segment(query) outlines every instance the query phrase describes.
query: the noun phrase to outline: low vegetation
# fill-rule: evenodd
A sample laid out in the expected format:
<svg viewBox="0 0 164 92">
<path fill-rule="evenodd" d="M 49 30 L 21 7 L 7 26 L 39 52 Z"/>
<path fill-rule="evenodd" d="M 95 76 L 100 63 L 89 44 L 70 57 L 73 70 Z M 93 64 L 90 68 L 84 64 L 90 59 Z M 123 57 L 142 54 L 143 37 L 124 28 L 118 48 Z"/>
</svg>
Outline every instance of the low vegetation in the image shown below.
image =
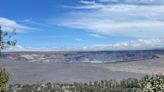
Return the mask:
<svg viewBox="0 0 164 92">
<path fill-rule="evenodd" d="M 0 92 L 5 92 L 6 90 L 6 85 L 9 79 L 9 73 L 4 69 L 0 69 Z"/>
<path fill-rule="evenodd" d="M 72 84 L 57 84 L 53 83 L 39 84 L 34 84 L 28 85 L 30 84 L 25 85 L 17 84 L 13 85 L 9 85 L 8 88 L 7 92 L 164 92 L 164 76 L 160 74 L 158 74 L 156 75 L 149 76 L 147 75 L 145 76 L 141 79 L 130 78 L 122 80 L 122 81 L 108 80 L 110 81 L 106 80 L 98 81 L 86 83 L 76 83 L 76 82 Z"/>
</svg>

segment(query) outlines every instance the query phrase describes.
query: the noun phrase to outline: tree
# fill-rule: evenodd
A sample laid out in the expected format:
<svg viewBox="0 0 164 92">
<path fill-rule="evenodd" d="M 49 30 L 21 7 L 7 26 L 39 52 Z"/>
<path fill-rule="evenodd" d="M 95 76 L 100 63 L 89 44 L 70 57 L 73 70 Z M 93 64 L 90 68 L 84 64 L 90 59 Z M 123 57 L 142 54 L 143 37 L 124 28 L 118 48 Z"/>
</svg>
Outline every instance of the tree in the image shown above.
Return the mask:
<svg viewBox="0 0 164 92">
<path fill-rule="evenodd" d="M 3 50 L 10 47 L 11 46 L 15 46 L 16 44 L 16 40 L 12 40 L 12 38 L 11 40 L 12 36 L 16 35 L 16 30 L 14 30 L 11 32 L 7 32 L 2 30 L 2 29 L 0 25 L 0 60 L 2 57 L 2 50 Z M 9 74 L 4 67 L 3 69 L 0 63 L 0 92 L 5 92 L 6 90 L 6 85 L 9 79 Z M 1 64 L 1 60 L 0 62 Z"/>
<path fill-rule="evenodd" d="M 1 25 L 0 28 L 0 58 L 2 58 L 2 51 L 5 49 L 10 47 L 11 46 L 15 46 L 17 41 L 16 40 L 12 40 L 12 36 L 16 35 L 16 30 L 14 30 L 11 32 L 7 32 L 2 30 Z"/>
</svg>

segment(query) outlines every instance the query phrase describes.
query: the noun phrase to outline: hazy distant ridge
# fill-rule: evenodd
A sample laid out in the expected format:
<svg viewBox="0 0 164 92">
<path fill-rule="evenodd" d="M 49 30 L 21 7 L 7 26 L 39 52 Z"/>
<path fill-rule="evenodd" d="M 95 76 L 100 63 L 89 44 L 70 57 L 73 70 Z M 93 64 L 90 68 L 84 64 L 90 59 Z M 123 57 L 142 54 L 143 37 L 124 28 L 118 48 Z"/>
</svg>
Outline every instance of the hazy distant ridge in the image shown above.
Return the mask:
<svg viewBox="0 0 164 92">
<path fill-rule="evenodd" d="M 22 61 L 37 62 L 71 62 L 80 63 L 85 62 L 96 63 L 100 63 L 117 62 L 135 61 L 151 59 L 160 58 L 159 56 L 160 54 L 164 54 L 164 50 L 134 50 L 136 51 L 131 50 L 129 51 L 75 51 L 69 51 L 65 52 L 61 51 L 55 52 L 9 52 L 5 53 L 4 58 L 5 58 L 18 61 Z"/>
</svg>

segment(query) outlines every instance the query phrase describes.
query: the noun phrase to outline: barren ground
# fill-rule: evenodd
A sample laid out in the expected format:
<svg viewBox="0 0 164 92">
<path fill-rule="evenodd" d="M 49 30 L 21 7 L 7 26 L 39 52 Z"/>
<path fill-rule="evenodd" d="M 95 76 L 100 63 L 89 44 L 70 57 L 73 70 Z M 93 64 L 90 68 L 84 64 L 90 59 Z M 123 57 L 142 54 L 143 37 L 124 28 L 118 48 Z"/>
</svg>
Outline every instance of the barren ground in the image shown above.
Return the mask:
<svg viewBox="0 0 164 92">
<path fill-rule="evenodd" d="M 152 74 L 160 73 L 164 74 L 164 64 L 163 59 L 164 61 L 164 56 L 159 56 L 162 58 L 152 60 L 138 61 L 113 63 L 107 64 L 88 64 L 82 63 L 84 64 L 70 63 L 40 63 L 30 62 L 18 61 L 20 62 L 14 61 L 5 61 L 5 63 L 3 59 L 3 64 L 10 72 L 12 77 L 11 78 L 10 83 L 32 83 L 49 82 L 64 83 L 81 82 L 85 82 L 101 80 L 108 80 L 112 79 L 119 80 L 131 77 L 136 78 L 140 78 L 145 75 L 154 73 Z"/>
</svg>

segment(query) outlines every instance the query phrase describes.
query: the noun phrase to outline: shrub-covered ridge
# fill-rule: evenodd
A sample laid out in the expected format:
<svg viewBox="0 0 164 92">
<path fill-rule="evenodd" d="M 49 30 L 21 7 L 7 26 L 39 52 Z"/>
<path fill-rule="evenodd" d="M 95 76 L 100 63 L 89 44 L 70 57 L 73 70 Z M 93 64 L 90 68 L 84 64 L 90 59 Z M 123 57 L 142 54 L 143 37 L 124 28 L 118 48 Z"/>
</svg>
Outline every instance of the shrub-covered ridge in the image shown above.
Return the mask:
<svg viewBox="0 0 164 92">
<path fill-rule="evenodd" d="M 149 76 L 147 75 L 142 78 L 143 79 L 138 79 L 132 78 L 124 79 L 118 82 L 119 81 L 111 80 L 105 80 L 92 82 L 86 83 L 79 83 L 75 82 L 71 84 L 63 84 L 53 83 L 37 84 L 33 84 L 29 85 L 29 84 L 24 85 L 18 84 L 13 85 L 9 85 L 8 88 L 7 92 L 164 92 L 164 76 L 160 74 L 156 74 L 156 75 Z"/>
</svg>

